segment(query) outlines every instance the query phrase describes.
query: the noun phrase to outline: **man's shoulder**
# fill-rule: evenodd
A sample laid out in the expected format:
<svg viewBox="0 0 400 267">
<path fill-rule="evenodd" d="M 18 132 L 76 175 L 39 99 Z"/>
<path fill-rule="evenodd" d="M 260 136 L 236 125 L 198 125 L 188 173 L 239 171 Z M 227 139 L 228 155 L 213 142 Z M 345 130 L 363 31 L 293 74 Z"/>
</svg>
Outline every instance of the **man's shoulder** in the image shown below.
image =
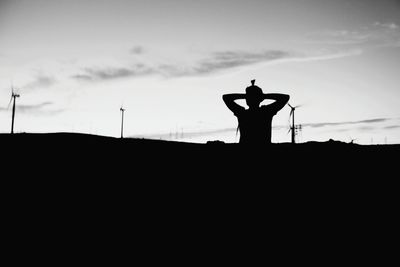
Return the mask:
<svg viewBox="0 0 400 267">
<path fill-rule="evenodd" d="M 275 105 L 264 105 L 260 107 L 260 108 L 264 114 L 272 115 L 272 116 L 276 114 L 279 110 L 278 110 L 273 106 Z"/>
<path fill-rule="evenodd" d="M 269 104 L 268 105 L 264 105 L 260 106 L 260 109 L 264 111 L 270 111 L 274 110 L 274 109 L 273 105 Z"/>
<path fill-rule="evenodd" d="M 247 111 L 247 109 L 239 105 L 237 105 L 239 106 L 234 109 L 236 110 L 233 110 L 233 112 L 235 116 L 239 116 L 243 114 Z"/>
</svg>

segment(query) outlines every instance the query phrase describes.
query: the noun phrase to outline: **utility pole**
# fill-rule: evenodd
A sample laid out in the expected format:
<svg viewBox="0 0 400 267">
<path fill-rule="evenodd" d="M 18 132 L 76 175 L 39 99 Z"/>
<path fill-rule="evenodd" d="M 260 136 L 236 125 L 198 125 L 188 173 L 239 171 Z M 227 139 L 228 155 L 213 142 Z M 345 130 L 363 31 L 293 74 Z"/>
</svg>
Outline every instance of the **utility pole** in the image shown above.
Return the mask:
<svg viewBox="0 0 400 267">
<path fill-rule="evenodd" d="M 289 120 L 291 115 L 292 117 L 292 124 L 290 128 L 291 132 L 291 143 L 294 144 L 295 144 L 295 141 L 296 129 L 294 116 L 295 110 L 297 107 L 301 107 L 299 106 L 294 106 L 296 107 L 291 106 L 289 103 L 287 104 L 291 109 L 289 117 Z"/>
<path fill-rule="evenodd" d="M 291 137 L 291 141 L 293 145 L 295 142 L 295 129 L 294 114 L 295 116 L 294 112 L 295 108 L 293 108 L 292 119 L 292 126 Z"/>
<path fill-rule="evenodd" d="M 11 130 L 11 134 L 14 134 L 14 126 L 15 110 L 16 98 L 21 96 L 18 94 L 14 94 L 14 92 L 12 92 L 12 96 L 11 96 L 13 101 L 12 116 Z"/>
<path fill-rule="evenodd" d="M 121 107 L 120 110 L 122 114 L 121 129 L 121 138 L 123 138 L 123 131 L 124 117 L 124 113 L 125 109 Z"/>
</svg>

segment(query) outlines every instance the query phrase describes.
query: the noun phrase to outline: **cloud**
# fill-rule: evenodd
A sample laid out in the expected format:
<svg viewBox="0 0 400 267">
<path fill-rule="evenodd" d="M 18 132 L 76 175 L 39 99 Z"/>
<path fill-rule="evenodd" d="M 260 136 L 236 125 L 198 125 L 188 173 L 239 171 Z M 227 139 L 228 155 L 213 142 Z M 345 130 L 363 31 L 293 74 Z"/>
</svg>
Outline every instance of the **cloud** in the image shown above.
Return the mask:
<svg viewBox="0 0 400 267">
<path fill-rule="evenodd" d="M 197 75 L 208 74 L 220 71 L 258 64 L 278 64 L 292 62 L 307 62 L 314 61 L 329 60 L 352 56 L 359 55 L 363 52 L 359 49 L 349 49 L 344 51 L 330 50 L 326 50 L 320 51 L 316 51 L 312 53 L 304 53 L 280 50 L 266 50 L 258 53 L 241 51 L 233 51 L 217 52 L 213 54 L 213 57 L 201 61 L 192 68 L 191 72 L 185 73 L 188 75 Z"/>
<path fill-rule="evenodd" d="M 47 107 L 50 107 L 55 103 L 51 102 L 41 102 L 43 103 L 27 105 L 21 104 L 17 104 L 16 107 L 17 112 L 26 113 L 30 114 L 31 115 L 54 115 L 59 113 L 63 111 L 63 109 L 47 109 Z M 0 107 L 0 112 L 9 112 L 11 111 L 11 107 L 6 108 Z"/>
<path fill-rule="evenodd" d="M 400 128 L 400 125 L 391 125 L 383 127 L 383 129 L 389 129 L 387 130 L 396 129 Z"/>
<path fill-rule="evenodd" d="M 324 60 L 328 60 L 357 55 L 359 55 L 363 52 L 359 49 L 350 49 L 343 51 L 331 50 L 316 51 L 309 53 L 304 53 L 282 50 L 264 50 L 255 52 L 235 50 L 219 51 L 212 52 L 203 58 L 185 65 L 173 62 L 154 64 L 136 63 L 135 65 L 126 67 L 89 67 L 82 69 L 81 73 L 70 76 L 74 79 L 82 81 L 101 81 L 124 78 L 140 77 L 146 75 L 157 74 L 166 77 L 201 76 L 219 73 L 244 67 L 251 66 L 257 64 L 276 64 L 290 62 L 303 62 Z"/>
<path fill-rule="evenodd" d="M 304 127 L 309 127 L 316 128 L 330 126 L 341 126 L 345 125 L 364 124 L 370 124 L 384 122 L 391 120 L 393 119 L 391 118 L 375 118 L 377 119 L 373 119 L 354 121 L 336 122 L 332 122 L 312 123 L 306 123 L 301 125 Z"/>
<path fill-rule="evenodd" d="M 371 38 L 371 34 L 367 32 L 354 31 L 342 30 L 328 30 L 320 32 L 314 33 L 307 36 L 311 42 L 315 43 L 319 43 L 333 45 L 342 45 L 359 44 L 364 43 Z"/>
<path fill-rule="evenodd" d="M 52 102 L 45 102 L 41 103 L 32 105 L 17 105 L 17 110 L 24 112 L 29 112 L 42 109 L 45 107 L 49 106 L 53 104 Z"/>
<path fill-rule="evenodd" d="M 376 128 L 369 126 L 361 126 L 357 128 L 357 130 L 366 131 L 374 130 Z"/>
<path fill-rule="evenodd" d="M 142 46 L 135 46 L 131 48 L 129 52 L 131 53 L 129 54 L 138 55 L 143 54 L 145 50 L 144 49 Z"/>
<path fill-rule="evenodd" d="M 278 50 L 265 50 L 257 52 L 226 50 L 228 51 L 217 51 L 212 53 L 206 57 L 195 62 L 191 65 L 184 66 L 171 64 L 162 64 L 156 69 L 165 76 L 195 76 L 212 74 L 257 64 L 262 63 L 268 63 L 289 61 L 299 59 L 305 59 L 300 53 L 295 53 L 290 51 Z"/>
<path fill-rule="evenodd" d="M 151 74 L 158 74 L 169 77 L 171 77 L 205 75 L 221 71 L 263 62 L 270 62 L 292 57 L 295 55 L 287 51 L 273 50 L 267 50 L 259 52 L 235 51 L 220 51 L 212 53 L 207 57 L 195 62 L 190 65 L 183 65 L 171 63 L 165 64 L 160 64 L 154 67 L 152 67 L 143 63 L 138 63 L 129 67 L 116 67 L 85 68 L 79 73 L 72 76 L 73 79 L 84 81 L 101 81 L 121 78 L 134 77 L 138 77 Z"/>
<path fill-rule="evenodd" d="M 70 76 L 74 79 L 84 81 L 91 81 L 95 79 L 90 75 L 88 74 L 77 74 Z"/>
<path fill-rule="evenodd" d="M 313 43 L 331 45 L 353 45 L 365 47 L 377 47 L 381 46 L 396 47 L 400 47 L 400 27 L 395 23 L 391 22 L 385 23 L 380 22 L 376 22 L 373 24 L 365 27 L 361 27 L 357 29 L 353 30 L 329 30 L 318 32 L 311 33 L 307 37 L 309 43 Z"/>
<path fill-rule="evenodd" d="M 302 53 L 297 51 L 292 51 L 276 49 L 268 49 L 256 51 L 233 50 L 219 51 L 215 51 L 210 53 L 203 58 L 187 64 L 182 64 L 172 61 L 152 64 L 148 58 L 141 58 L 141 62 L 132 65 L 115 67 L 116 66 L 85 67 L 79 72 L 70 77 L 79 81 L 103 81 L 116 79 L 140 77 L 153 74 L 157 74 L 166 77 L 199 76 L 214 74 L 237 69 L 243 67 L 252 66 L 258 64 L 279 64 L 291 62 L 303 62 L 329 60 L 352 56 L 360 55 L 369 47 L 400 47 L 400 26 L 392 22 L 376 22 L 366 27 L 362 27 L 352 30 L 340 29 L 329 30 L 311 33 L 307 37 L 307 43 L 320 44 L 326 44 L 325 50 L 314 50 L 311 52 Z M 39 76 L 36 82 L 27 86 L 31 87 L 48 86 L 55 82 L 53 78 L 44 76 Z M 143 46 L 138 45 L 132 47 L 128 52 L 133 55 L 143 55 L 145 50 Z"/>
<path fill-rule="evenodd" d="M 34 80 L 22 86 L 22 88 L 27 89 L 33 89 L 50 87 L 56 83 L 56 79 L 52 76 L 41 75 L 37 75 Z"/>
<path fill-rule="evenodd" d="M 72 76 L 75 80 L 90 81 L 100 81 L 116 79 L 141 76 L 148 75 L 154 73 L 153 69 L 143 64 L 139 63 L 134 65 L 130 67 L 119 67 L 91 68 L 87 68 L 83 69 L 83 73 L 80 73 Z"/>
<path fill-rule="evenodd" d="M 101 81 L 117 79 L 143 76 L 151 74 L 156 72 L 153 69 L 153 68 L 143 63 L 138 63 L 128 66 L 122 66 L 118 67 L 112 66 L 92 67 L 88 67 L 81 69 L 81 72 L 70 76 L 72 78 L 76 80 L 83 81 Z M 133 46 L 129 51 L 130 54 L 135 55 L 139 55 L 144 53 L 145 49 L 141 46 Z"/>
<path fill-rule="evenodd" d="M 235 68 L 238 67 L 250 65 L 263 62 L 269 62 L 289 58 L 294 56 L 293 54 L 287 51 L 275 50 L 267 50 L 256 53 L 258 52 L 236 51 L 227 51 L 217 52 L 213 53 L 212 57 L 201 61 L 193 68 L 194 74 L 206 74 L 222 70 Z"/>
<path fill-rule="evenodd" d="M 392 30 L 398 29 L 400 27 L 397 24 L 393 23 L 386 23 L 376 22 L 375 21 L 374 26 L 385 28 Z"/>
<path fill-rule="evenodd" d="M 304 53 L 281 50 L 266 50 L 259 52 L 235 51 L 221 51 L 212 53 L 209 57 L 196 62 L 191 66 L 178 66 L 170 64 L 161 65 L 158 70 L 167 76 L 191 76 L 206 75 L 253 65 L 258 64 L 278 64 L 292 62 L 307 62 L 314 61 L 329 60 L 352 56 L 360 55 L 363 52 L 359 49 L 348 49 L 344 51 L 339 51 L 331 49 L 327 50 L 317 51 L 310 53 Z"/>
<path fill-rule="evenodd" d="M 319 61 L 336 59 L 353 56 L 357 56 L 362 54 L 362 50 L 354 48 L 355 49 L 350 49 L 339 51 L 331 49 L 327 50 L 327 49 L 308 54 L 304 54 L 300 56 L 291 58 L 283 59 L 280 61 L 281 63 L 288 62 L 304 62 Z"/>
</svg>

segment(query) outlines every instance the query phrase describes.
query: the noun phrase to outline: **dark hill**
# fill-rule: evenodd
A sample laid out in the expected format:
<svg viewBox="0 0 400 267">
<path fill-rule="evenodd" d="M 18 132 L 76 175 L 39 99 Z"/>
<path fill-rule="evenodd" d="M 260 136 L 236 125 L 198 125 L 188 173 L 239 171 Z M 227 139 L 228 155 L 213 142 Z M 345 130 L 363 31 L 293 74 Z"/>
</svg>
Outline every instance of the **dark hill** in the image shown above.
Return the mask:
<svg viewBox="0 0 400 267">
<path fill-rule="evenodd" d="M 126 251 L 135 243 L 139 248 L 138 252 L 149 261 L 157 257 L 164 263 L 176 252 L 176 243 L 180 243 L 177 259 L 205 248 L 219 252 L 230 250 L 241 245 L 259 251 L 266 244 L 276 249 L 280 259 L 292 258 L 296 263 L 306 256 L 312 259 L 322 257 L 324 262 L 349 253 L 355 257 L 360 257 L 373 248 L 373 254 L 379 250 L 386 252 L 393 248 L 381 237 L 390 237 L 397 226 L 397 190 L 399 145 L 364 146 L 333 141 L 298 144 L 275 144 L 256 148 L 218 142 L 199 144 L 137 139 L 124 139 L 72 133 L 54 133 L 50 134 L 0 134 L 3 204 L 3 228 L 12 235 L 11 242 L 23 243 L 35 255 L 41 241 L 49 245 L 45 256 L 63 251 L 68 252 L 73 248 L 86 254 L 90 251 Z M 286 252 L 286 245 L 293 246 L 290 255 Z"/>
<path fill-rule="evenodd" d="M 0 143 L 3 153 L 3 166 L 17 174 L 22 172 L 28 176 L 61 178 L 62 175 L 68 175 L 70 180 L 82 177 L 93 179 L 116 179 L 147 180 L 151 179 L 172 180 L 183 178 L 187 181 L 199 180 L 204 181 L 209 180 L 215 182 L 226 179 L 239 178 L 245 180 L 259 180 L 277 182 L 287 179 L 294 181 L 314 179 L 321 181 L 331 180 L 378 179 L 390 179 L 395 172 L 400 149 L 400 145 L 364 145 L 350 144 L 331 140 L 326 142 L 312 142 L 297 144 L 283 143 L 257 147 L 248 147 L 237 144 L 227 144 L 216 141 L 203 144 L 128 138 L 123 139 L 93 135 L 70 133 L 24 134 L 0 134 Z"/>
<path fill-rule="evenodd" d="M 375 196 L 384 199 L 392 197 L 398 180 L 398 161 L 400 145 L 361 145 L 344 143 L 330 140 L 326 142 L 311 142 L 294 145 L 287 143 L 258 147 L 247 147 L 236 144 L 225 144 L 221 142 L 212 142 L 201 144 L 141 139 L 123 139 L 93 135 L 69 133 L 52 133 L 50 134 L 0 134 L 0 145 L 2 152 L 3 181 L 16 185 L 19 190 L 28 194 L 42 192 L 59 195 L 68 194 L 79 196 L 112 196 L 116 198 L 131 196 L 173 197 L 177 195 L 184 195 L 188 198 L 201 195 L 204 201 L 215 197 L 240 196 L 249 199 L 274 196 L 284 202 L 295 199 L 325 199 L 331 201 L 341 201 L 345 199 Z"/>
<path fill-rule="evenodd" d="M 319 164 L 337 169 L 350 171 L 361 166 L 367 167 L 371 170 L 380 170 L 390 169 L 400 151 L 400 145 L 364 145 L 350 144 L 332 140 L 325 142 L 312 142 L 297 144 L 283 143 L 257 147 L 246 147 L 239 144 L 227 144 L 217 141 L 201 144 L 156 140 L 127 138 L 123 139 L 110 137 L 73 133 L 23 134 L 0 134 L 0 143 L 5 161 L 11 164 L 40 164 L 48 165 L 48 163 L 68 165 L 74 162 L 82 167 L 86 164 L 97 164 L 96 161 L 101 161 L 118 169 L 118 166 L 134 171 L 136 162 L 146 165 L 153 164 L 154 166 L 169 165 L 176 170 L 182 169 L 187 163 L 193 167 L 206 168 L 210 165 L 221 166 L 217 169 L 225 169 L 224 164 L 244 164 L 243 168 L 272 171 L 272 163 L 290 170 L 291 166 L 307 168 L 308 175 L 312 175 L 314 170 L 317 170 Z M 233 166 L 234 169 L 240 169 L 240 166 Z M 124 163 L 129 163 L 128 166 L 123 166 Z M 302 176 L 306 174 L 296 172 Z M 144 167 L 139 165 L 138 168 Z"/>
</svg>

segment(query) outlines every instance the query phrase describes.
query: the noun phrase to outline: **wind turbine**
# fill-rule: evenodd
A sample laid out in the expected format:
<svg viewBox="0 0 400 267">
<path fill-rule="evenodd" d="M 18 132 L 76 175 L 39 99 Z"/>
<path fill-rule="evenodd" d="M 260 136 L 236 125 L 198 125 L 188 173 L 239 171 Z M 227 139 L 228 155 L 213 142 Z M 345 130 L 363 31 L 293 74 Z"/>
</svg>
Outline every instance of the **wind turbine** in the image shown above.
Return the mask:
<svg viewBox="0 0 400 267">
<path fill-rule="evenodd" d="M 121 129 L 121 138 L 123 138 L 123 131 L 124 117 L 124 113 L 125 109 L 122 107 L 121 106 L 120 110 L 122 114 Z"/>
<path fill-rule="evenodd" d="M 295 109 L 301 106 L 302 105 L 298 105 L 294 107 L 292 106 L 288 103 L 288 105 L 291 109 L 289 117 L 289 121 L 290 121 L 290 117 L 292 117 L 292 125 L 290 127 L 289 131 L 291 131 L 291 143 L 295 144 L 295 140 L 296 130 L 299 129 L 301 130 L 301 125 L 295 125 L 295 121 L 294 117 Z"/>
<path fill-rule="evenodd" d="M 15 94 L 14 91 L 13 85 L 11 85 L 11 97 L 7 108 L 9 108 L 9 107 L 11 103 L 12 102 L 13 102 L 12 113 L 11 131 L 11 134 L 14 134 L 14 126 L 15 110 L 16 98 L 21 96 L 19 94 Z"/>
</svg>

